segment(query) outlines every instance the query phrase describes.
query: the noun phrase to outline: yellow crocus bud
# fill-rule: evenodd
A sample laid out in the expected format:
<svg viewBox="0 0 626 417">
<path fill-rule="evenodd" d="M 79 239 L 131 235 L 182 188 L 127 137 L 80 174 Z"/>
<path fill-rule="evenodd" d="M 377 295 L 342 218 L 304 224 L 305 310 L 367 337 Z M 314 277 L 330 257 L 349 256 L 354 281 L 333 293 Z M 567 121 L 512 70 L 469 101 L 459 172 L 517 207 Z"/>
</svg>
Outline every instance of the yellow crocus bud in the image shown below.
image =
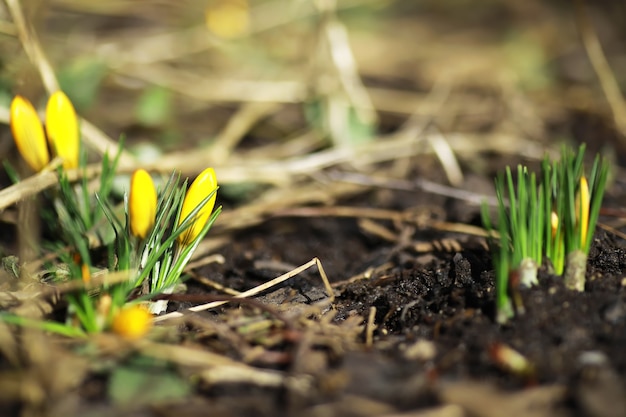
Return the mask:
<svg viewBox="0 0 626 417">
<path fill-rule="evenodd" d="M 579 191 L 578 195 L 577 202 L 578 215 L 580 215 L 579 221 L 580 227 L 580 240 L 581 246 L 585 244 L 587 238 L 589 222 L 590 194 L 589 189 L 588 182 L 585 176 L 582 176 L 580 180 Z"/>
<path fill-rule="evenodd" d="M 54 152 L 62 159 L 64 168 L 67 169 L 77 168 L 79 159 L 79 133 L 77 117 L 74 107 L 68 97 L 61 91 L 57 91 L 50 96 L 47 103 L 46 110 L 46 131 L 50 145 Z"/>
<path fill-rule="evenodd" d="M 152 326 L 152 314 L 144 307 L 140 305 L 133 305 L 122 308 L 115 316 L 112 323 L 112 327 L 113 332 L 127 339 L 132 340 L 139 339 L 148 333 Z"/>
<path fill-rule="evenodd" d="M 551 213 L 551 228 L 552 238 L 553 240 L 556 236 L 557 231 L 559 223 L 559 218 L 555 210 L 554 212 L 554 209 Z"/>
<path fill-rule="evenodd" d="M 18 149 L 23 158 L 32 169 L 37 172 L 41 171 L 49 162 L 49 154 L 46 143 L 43 127 L 35 109 L 28 100 L 18 95 L 12 101 L 10 111 L 10 124 L 13 136 Z"/>
<path fill-rule="evenodd" d="M 213 168 L 208 168 L 199 174 L 189 188 L 184 199 L 179 221 L 179 226 L 184 222 L 194 209 L 217 188 L 217 180 Z M 196 216 L 190 227 L 178 236 L 178 243 L 183 246 L 189 245 L 198 235 L 204 227 L 209 218 L 214 206 L 216 198 L 216 192 L 199 211 Z"/>
<path fill-rule="evenodd" d="M 131 180 L 129 203 L 129 217 L 131 234 L 140 238 L 144 239 L 153 227 L 156 215 L 157 199 L 157 195 L 155 187 L 150 175 L 145 169 L 138 169 L 133 174 Z"/>
</svg>

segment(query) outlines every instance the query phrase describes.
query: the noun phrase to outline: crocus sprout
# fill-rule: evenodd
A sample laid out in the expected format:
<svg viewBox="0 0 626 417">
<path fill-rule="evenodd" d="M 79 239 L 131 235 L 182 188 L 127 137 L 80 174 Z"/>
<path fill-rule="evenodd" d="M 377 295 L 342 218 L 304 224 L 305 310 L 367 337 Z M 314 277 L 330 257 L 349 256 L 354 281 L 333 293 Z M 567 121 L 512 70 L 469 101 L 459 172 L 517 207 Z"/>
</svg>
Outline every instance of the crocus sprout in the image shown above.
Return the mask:
<svg viewBox="0 0 626 417">
<path fill-rule="evenodd" d="M 136 340 L 141 338 L 148 333 L 152 326 L 152 315 L 146 308 L 141 305 L 136 304 L 134 305 L 127 306 L 119 310 L 113 319 L 111 327 L 112 331 L 126 339 L 131 340 Z"/>
<path fill-rule="evenodd" d="M 153 227 L 155 220 L 157 204 L 157 193 L 152 179 L 149 173 L 143 169 L 138 169 L 133 174 L 131 180 L 130 192 L 128 205 L 130 226 L 131 234 L 141 239 L 145 239 L 147 235 Z"/>
<path fill-rule="evenodd" d="M 562 186 L 558 189 L 564 194 L 562 201 L 564 225 L 563 235 L 565 244 L 564 254 L 566 259 L 563 274 L 565 284 L 568 288 L 579 291 L 584 291 L 587 259 L 592 242 L 606 185 L 609 167 L 607 162 L 597 154 L 589 171 L 584 170 L 582 159 L 585 146 L 581 146 L 577 155 L 572 155 L 565 152 L 562 158 L 565 162 L 562 171 Z"/>
<path fill-rule="evenodd" d="M 193 242 L 203 229 L 211 214 L 216 200 L 217 179 L 213 168 L 207 168 L 198 175 L 189 188 L 184 199 L 179 220 L 179 226 L 183 223 L 196 208 L 213 192 L 213 195 L 196 214 L 190 227 L 178 236 L 178 240 L 179 244 L 184 247 Z"/>
<path fill-rule="evenodd" d="M 64 169 L 70 169 L 78 167 L 80 141 L 77 117 L 74 107 L 68 97 L 61 91 L 57 91 L 50 96 L 47 103 L 46 110 L 46 129 L 48 140 L 53 151 L 62 159 Z"/>
<path fill-rule="evenodd" d="M 575 222 L 578 232 L 572 250 L 567 253 L 567 266 L 564 272 L 565 285 L 572 289 L 580 291 L 584 291 L 587 256 L 590 244 L 589 234 L 590 226 L 593 229 L 597 220 L 597 212 L 591 226 L 590 215 L 591 195 L 588 182 L 586 177 L 582 175 L 579 181 L 579 185 L 575 200 L 575 210 L 576 215 Z M 586 243 L 589 242 L 589 247 Z"/>
<path fill-rule="evenodd" d="M 579 207 L 578 214 L 579 212 L 580 233 L 580 237 L 581 247 L 583 247 L 587 239 L 587 236 L 589 224 L 589 218 L 590 196 L 588 181 L 584 175 L 580 177 L 579 191 L 577 197 L 577 206 Z"/>
<path fill-rule="evenodd" d="M 498 322 L 503 322 L 513 316 L 512 304 L 508 296 L 511 273 L 518 273 L 521 286 L 536 283 L 537 268 L 546 257 L 551 263 L 555 274 L 562 275 L 566 286 L 573 290 L 584 291 L 587 260 L 599 214 L 609 169 L 608 163 L 600 156 L 596 156 L 590 171 L 586 172 L 584 168 L 584 156 L 585 146 L 581 145 L 576 153 L 564 147 L 560 161 L 553 161 L 546 157 L 543 162 L 539 180 L 524 167 L 518 167 L 517 182 L 513 181 L 511 170 L 507 167 L 506 176 L 499 175 L 496 181 L 496 194 L 498 198 L 498 220 L 495 226 L 491 222 L 486 205 L 482 211 L 483 223 L 489 232 L 491 249 L 494 257 L 494 268 L 496 276 L 496 305 Z M 516 304 L 515 309 L 519 314 L 520 309 Z"/>
<path fill-rule="evenodd" d="M 46 143 L 43 127 L 36 111 L 30 101 L 18 95 L 12 101 L 10 109 L 10 125 L 15 142 L 20 153 L 28 165 L 36 172 L 41 171 L 49 162 L 50 158 Z"/>
</svg>

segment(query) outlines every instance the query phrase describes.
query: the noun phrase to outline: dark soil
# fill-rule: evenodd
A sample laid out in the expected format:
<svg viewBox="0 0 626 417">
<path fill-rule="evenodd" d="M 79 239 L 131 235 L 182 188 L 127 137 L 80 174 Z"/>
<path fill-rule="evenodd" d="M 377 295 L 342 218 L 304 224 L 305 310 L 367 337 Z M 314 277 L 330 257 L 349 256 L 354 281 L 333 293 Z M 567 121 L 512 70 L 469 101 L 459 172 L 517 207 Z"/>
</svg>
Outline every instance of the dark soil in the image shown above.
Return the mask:
<svg viewBox="0 0 626 417">
<path fill-rule="evenodd" d="M 410 237 L 410 242 L 452 239 L 459 245 L 451 251 L 439 246 L 426 253 L 417 253 L 406 245 L 385 242 L 362 231 L 354 218 L 284 218 L 273 219 L 238 236 L 223 252 L 227 264 L 205 268 L 201 273 L 241 291 L 283 273 L 261 265 L 299 265 L 318 256 L 336 289 L 334 322 L 338 324 L 355 315 L 365 324 L 371 309 L 375 307 L 373 344 L 339 352 L 323 346 L 316 348 L 329 358 L 309 370 L 315 377 L 315 389 L 304 398 L 296 398 L 283 388 L 272 391 L 252 389 L 213 388 L 211 397 L 235 415 L 374 415 L 428 409 L 441 415 L 545 415 L 626 416 L 626 283 L 623 272 L 626 265 L 626 254 L 621 240 L 604 232 L 597 233 L 589 260 L 585 293 L 566 290 L 560 278 L 541 270 L 539 287 L 519 291 L 525 312 L 503 326 L 494 321 L 494 281 L 490 255 L 481 240 L 419 227 Z M 288 281 L 286 287 L 260 298 L 269 304 L 310 303 L 318 302 L 323 285 L 316 273 L 306 272 Z M 406 193 L 381 192 L 352 201 L 353 205 L 386 199 L 391 207 L 408 207 L 414 201 L 425 201 L 422 195 L 407 199 Z M 459 206 L 442 220 L 456 222 L 455 212 L 471 217 L 477 208 L 444 201 L 443 206 Z M 292 356 L 281 368 L 297 373 L 307 358 Z M 365 278 L 347 281 L 350 277 L 387 262 L 390 266 Z M 446 406 L 451 404 L 460 405 L 474 414 L 454 413 Z M 361 398 L 363 407 L 346 407 L 346 398 Z M 506 356 L 510 348 L 519 353 L 523 361 Z M 399 235 L 409 225 L 395 225 Z M 364 343 L 366 330 L 359 334 L 359 341 Z M 194 293 L 204 291 L 191 284 Z M 491 387 L 498 387 L 497 395 L 490 392 Z M 251 406 L 260 402 L 264 407 Z"/>
</svg>

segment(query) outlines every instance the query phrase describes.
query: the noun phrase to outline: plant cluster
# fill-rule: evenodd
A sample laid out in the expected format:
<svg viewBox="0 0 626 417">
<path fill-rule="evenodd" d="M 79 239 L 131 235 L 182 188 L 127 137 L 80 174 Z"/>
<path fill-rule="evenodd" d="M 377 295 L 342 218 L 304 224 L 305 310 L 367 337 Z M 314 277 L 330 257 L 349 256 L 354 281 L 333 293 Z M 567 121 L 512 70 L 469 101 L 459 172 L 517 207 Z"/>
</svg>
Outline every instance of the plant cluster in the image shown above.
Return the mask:
<svg viewBox="0 0 626 417">
<path fill-rule="evenodd" d="M 560 160 L 552 160 L 546 156 L 542 162 L 539 175 L 529 171 L 527 167 L 519 165 L 517 169 L 517 181 L 515 181 L 511 169 L 507 166 L 505 173 L 497 176 L 495 183 L 498 217 L 495 225 L 491 222 L 487 205 L 482 206 L 483 225 L 489 231 L 496 281 L 496 298 L 497 320 L 503 323 L 513 316 L 515 311 L 523 312 L 523 306 L 514 288 L 519 285 L 528 287 L 537 283 L 537 269 L 545 262 L 555 275 L 562 275 L 567 288 L 584 291 L 587 259 L 599 213 L 608 175 L 608 163 L 597 154 L 588 173 L 584 169 L 585 146 L 581 145 L 577 152 L 563 148 Z"/>
<path fill-rule="evenodd" d="M 129 193 L 125 194 L 123 203 L 117 207 L 112 191 L 119 155 L 113 158 L 104 155 L 94 193 L 86 175 L 87 159 L 85 150 L 81 147 L 78 120 L 71 102 L 63 92 L 59 91 L 50 96 L 46 110 L 46 133 L 34 107 L 27 99 L 17 96 L 12 101 L 10 125 L 18 150 L 29 167 L 35 172 L 57 169 L 60 187 L 45 194 L 54 210 L 43 214 L 56 229 L 52 231 L 59 239 L 51 244 L 64 268 L 54 268 L 55 281 L 60 282 L 73 281 L 76 285 L 64 295 L 68 305 L 66 323 L 37 322 L 5 314 L 1 318 L 9 322 L 40 327 L 47 330 L 73 336 L 109 330 L 129 338 L 139 338 L 148 331 L 152 322 L 152 314 L 158 314 L 166 308 L 166 301 L 149 302 L 154 295 L 173 291 L 193 253 L 218 216 L 221 208 L 214 209 L 218 185 L 214 169 L 206 168 L 190 185 L 174 172 L 162 189 L 157 189 L 150 174 L 145 169 L 138 169 L 132 174 Z M 76 168 L 80 174 L 78 183 L 71 183 L 67 172 Z M 104 261 L 93 254 L 96 246 L 105 247 Z M 56 156 L 51 162 L 47 142 Z M 15 171 L 8 169 L 16 179 Z"/>
</svg>

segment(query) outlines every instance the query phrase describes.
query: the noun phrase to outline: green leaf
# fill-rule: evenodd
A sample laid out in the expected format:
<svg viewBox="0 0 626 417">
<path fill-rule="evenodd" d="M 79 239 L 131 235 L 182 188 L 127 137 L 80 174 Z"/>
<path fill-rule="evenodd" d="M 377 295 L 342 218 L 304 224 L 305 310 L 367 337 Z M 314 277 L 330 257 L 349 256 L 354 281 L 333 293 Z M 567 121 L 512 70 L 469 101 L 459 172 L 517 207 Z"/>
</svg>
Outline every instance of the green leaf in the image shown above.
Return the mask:
<svg viewBox="0 0 626 417">
<path fill-rule="evenodd" d="M 191 386 L 189 382 L 178 375 L 172 370 L 166 369 L 162 367 L 149 367 L 127 366 L 125 367 L 120 367 L 114 370 L 109 381 L 108 392 L 109 397 L 113 403 L 123 406 L 130 405 L 135 406 L 170 402 L 182 399 L 190 395 L 191 391 Z"/>
<path fill-rule="evenodd" d="M 331 97 L 319 98 L 309 102 L 305 106 L 305 116 L 310 124 L 326 136 L 330 137 L 335 144 L 345 146 L 353 147 L 370 141 L 374 139 L 376 128 L 374 121 L 365 120 L 353 105 L 342 97 L 336 96 L 329 96 Z"/>
<path fill-rule="evenodd" d="M 58 77 L 61 88 L 68 96 L 76 108 L 79 112 L 84 111 L 92 105 L 97 95 L 100 85 L 106 74 L 107 68 L 103 62 L 89 58 L 80 58 L 73 61 L 68 65 L 60 69 L 58 73 Z"/>
<path fill-rule="evenodd" d="M 160 86 L 156 86 L 149 88 L 140 96 L 135 110 L 137 119 L 141 124 L 151 127 L 161 126 L 167 121 L 171 113 L 171 109 L 172 99 L 170 91 Z"/>
<path fill-rule="evenodd" d="M 20 326 L 37 329 L 62 335 L 67 337 L 80 338 L 86 337 L 86 334 L 81 330 L 71 326 L 51 321 L 46 321 L 28 318 L 15 315 L 8 313 L 0 313 L 0 322 L 3 322 Z"/>
</svg>

